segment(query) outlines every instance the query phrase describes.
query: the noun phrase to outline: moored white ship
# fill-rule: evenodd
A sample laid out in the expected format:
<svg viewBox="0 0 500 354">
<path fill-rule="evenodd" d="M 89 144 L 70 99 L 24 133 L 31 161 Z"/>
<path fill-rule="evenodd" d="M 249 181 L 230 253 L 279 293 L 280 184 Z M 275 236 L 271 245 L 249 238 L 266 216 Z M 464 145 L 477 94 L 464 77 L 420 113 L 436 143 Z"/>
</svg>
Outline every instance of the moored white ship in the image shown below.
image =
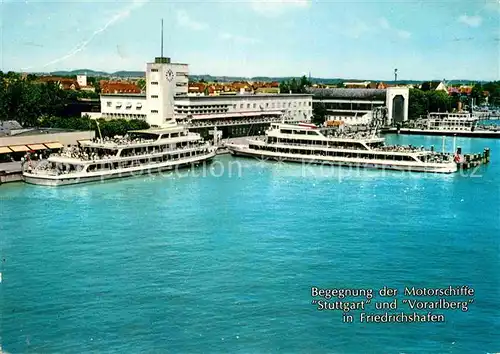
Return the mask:
<svg viewBox="0 0 500 354">
<path fill-rule="evenodd" d="M 344 166 L 409 171 L 444 173 L 451 173 L 457 171 L 457 165 L 452 154 L 441 153 L 410 146 L 388 146 L 384 144 L 384 139 L 368 133 L 340 134 L 336 136 L 326 136 L 316 126 L 309 124 L 290 125 L 286 124 L 272 124 L 262 139 L 249 139 L 247 144 L 226 144 L 227 149 L 234 155 L 241 156 L 251 156 L 266 160 L 272 160 L 319 164 L 324 164 Z"/>
<path fill-rule="evenodd" d="M 216 147 L 209 142 L 203 141 L 199 134 L 190 132 L 184 127 L 173 124 L 168 127 L 135 131 L 130 132 L 124 137 L 117 137 L 113 139 L 102 139 L 80 142 L 79 146 L 65 149 L 59 154 L 53 154 L 46 160 L 42 160 L 32 169 L 28 164 L 23 172 L 24 182 L 41 185 L 55 186 L 98 181 L 123 177 L 128 177 L 197 165 L 212 159 L 215 155 Z"/>
</svg>

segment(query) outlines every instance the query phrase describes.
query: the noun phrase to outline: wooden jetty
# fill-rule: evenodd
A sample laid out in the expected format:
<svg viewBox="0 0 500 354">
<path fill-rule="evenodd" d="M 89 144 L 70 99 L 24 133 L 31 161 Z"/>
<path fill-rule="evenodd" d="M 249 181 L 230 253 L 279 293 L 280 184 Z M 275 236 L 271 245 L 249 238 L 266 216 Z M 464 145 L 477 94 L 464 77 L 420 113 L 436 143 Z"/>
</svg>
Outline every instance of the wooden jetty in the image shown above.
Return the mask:
<svg viewBox="0 0 500 354">
<path fill-rule="evenodd" d="M 457 148 L 456 156 L 461 157 L 457 161 L 457 165 L 460 170 L 465 170 L 473 168 L 483 164 L 488 164 L 490 161 L 490 148 L 485 148 L 483 152 L 484 153 L 468 154 L 461 155 L 461 148 Z"/>
</svg>

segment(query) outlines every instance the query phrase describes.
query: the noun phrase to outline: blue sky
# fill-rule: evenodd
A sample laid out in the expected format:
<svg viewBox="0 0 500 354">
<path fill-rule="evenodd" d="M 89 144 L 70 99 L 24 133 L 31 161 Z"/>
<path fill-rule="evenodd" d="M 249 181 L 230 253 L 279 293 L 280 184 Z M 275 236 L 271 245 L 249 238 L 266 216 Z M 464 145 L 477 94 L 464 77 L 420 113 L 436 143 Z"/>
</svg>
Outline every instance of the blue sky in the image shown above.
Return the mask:
<svg viewBox="0 0 500 354">
<path fill-rule="evenodd" d="M 1 38 L 0 57 L 2 71 L 48 71 L 87 68 L 106 71 L 129 70 L 144 70 L 146 62 L 160 55 L 160 18 L 164 19 L 164 53 L 174 61 L 190 64 L 190 74 L 249 76 L 296 76 L 310 73 L 315 77 L 391 80 L 394 68 L 398 68 L 400 79 L 465 79 L 492 80 L 500 78 L 500 0 L 321 0 L 284 0 L 264 1 L 260 0 L 176 1 L 143 0 L 125 1 L 0 0 Z"/>
</svg>

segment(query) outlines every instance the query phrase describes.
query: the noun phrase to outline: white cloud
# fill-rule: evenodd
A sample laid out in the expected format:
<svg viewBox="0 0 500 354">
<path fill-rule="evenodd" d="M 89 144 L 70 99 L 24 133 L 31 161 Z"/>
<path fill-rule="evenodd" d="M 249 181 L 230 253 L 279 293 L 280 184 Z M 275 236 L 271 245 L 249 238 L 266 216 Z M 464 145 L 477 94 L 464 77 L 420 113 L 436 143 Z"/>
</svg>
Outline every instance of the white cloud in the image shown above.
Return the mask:
<svg viewBox="0 0 500 354">
<path fill-rule="evenodd" d="M 398 37 L 402 38 L 403 39 L 407 39 L 411 37 L 411 33 L 407 31 L 403 30 L 397 30 L 397 33 Z"/>
<path fill-rule="evenodd" d="M 392 27 L 386 18 L 380 18 L 379 21 L 379 25 L 382 30 L 389 30 L 398 37 L 402 39 L 407 39 L 411 37 L 411 33 L 408 31 L 395 28 Z"/>
<path fill-rule="evenodd" d="M 387 19 L 385 18 L 380 18 L 379 20 L 379 24 L 381 28 L 386 29 L 390 29 L 390 25 Z"/>
<path fill-rule="evenodd" d="M 310 7 L 312 0 L 251 0 L 251 6 L 254 11 L 264 16 L 273 17 L 278 16 L 282 14 L 286 11 L 290 9 L 305 9 Z"/>
<path fill-rule="evenodd" d="M 371 31 L 371 29 L 366 23 L 359 20 L 356 20 L 356 21 L 352 23 L 345 26 L 343 30 L 341 30 L 341 33 L 348 37 L 357 39 L 358 38 Z"/>
<path fill-rule="evenodd" d="M 69 52 L 65 55 L 61 57 L 55 59 L 43 65 L 43 69 L 51 65 L 62 62 L 72 57 L 78 53 L 84 50 L 90 42 L 103 32 L 116 23 L 130 16 L 133 11 L 138 9 L 145 5 L 150 0 L 134 0 L 131 4 L 125 7 L 119 12 L 114 15 L 104 26 L 94 31 L 91 36 L 87 39 L 78 44 Z M 23 68 L 24 71 L 32 69 L 30 68 Z"/>
<path fill-rule="evenodd" d="M 193 20 L 187 13 L 187 12 L 183 10 L 179 10 L 178 12 L 177 10 L 177 22 L 180 26 L 193 30 L 198 31 L 203 30 L 208 28 L 208 25 L 204 23 Z"/>
<path fill-rule="evenodd" d="M 491 11 L 495 11 L 500 13 L 500 1 L 496 0 L 490 0 L 492 1 L 488 1 L 484 7 L 484 10 Z"/>
<path fill-rule="evenodd" d="M 465 14 L 458 18 L 458 21 L 470 27 L 478 27 L 480 26 L 482 22 L 482 18 L 481 17 L 476 15 L 474 16 L 469 16 Z"/>
<path fill-rule="evenodd" d="M 219 36 L 221 39 L 231 41 L 242 44 L 255 44 L 260 42 L 261 41 L 255 38 L 242 36 L 228 33 L 221 33 Z"/>
</svg>

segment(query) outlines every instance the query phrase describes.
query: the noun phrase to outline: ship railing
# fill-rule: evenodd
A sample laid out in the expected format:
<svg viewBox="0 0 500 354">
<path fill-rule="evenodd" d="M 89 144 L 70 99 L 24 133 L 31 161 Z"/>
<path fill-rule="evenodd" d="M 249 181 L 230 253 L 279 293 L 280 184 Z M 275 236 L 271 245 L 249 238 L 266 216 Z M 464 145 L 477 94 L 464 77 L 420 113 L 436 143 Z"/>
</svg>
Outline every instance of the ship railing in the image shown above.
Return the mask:
<svg viewBox="0 0 500 354">
<path fill-rule="evenodd" d="M 82 172 L 82 169 L 69 171 L 68 170 L 64 171 L 60 170 L 57 166 L 55 167 L 48 165 L 46 169 L 40 170 L 33 170 L 31 173 L 38 175 L 57 176 L 67 174 L 73 174 Z M 171 150 L 166 150 L 161 152 L 181 152 L 189 150 L 194 151 L 198 151 L 196 150 L 202 151 L 208 153 L 212 151 L 210 147 L 214 147 L 210 143 L 206 143 L 195 147 L 187 147 Z M 179 157 L 177 158 L 170 159 L 170 161 L 176 161 L 190 158 L 188 157 Z M 142 154 L 138 155 L 126 156 L 127 157 L 139 157 L 147 155 L 152 155 L 151 154 Z M 106 159 L 100 159 L 98 163 L 106 163 L 102 160 Z M 113 161 L 118 163 L 122 161 L 120 161 Z M 95 161 L 93 160 L 87 160 L 90 161 Z M 64 165 L 64 163 L 61 164 Z"/>
<path fill-rule="evenodd" d="M 283 145 L 290 146 L 307 147 L 312 148 L 310 147 L 325 148 L 335 149 L 350 150 L 356 150 L 367 151 L 366 148 L 361 147 L 363 146 L 357 147 L 336 146 L 320 144 L 302 144 L 298 143 L 280 142 L 275 142 L 270 144 L 275 145 Z M 252 140 L 261 140 L 255 138 Z"/>
<path fill-rule="evenodd" d="M 280 122 L 283 120 L 280 118 L 263 118 L 259 119 L 249 119 L 227 120 L 221 121 L 195 122 L 191 122 L 188 127 L 203 127 L 220 126 L 241 125 L 246 124 L 265 123 Z"/>
<path fill-rule="evenodd" d="M 85 152 L 79 151 L 74 151 L 69 154 L 51 154 L 51 156 L 71 158 L 84 161 L 107 160 L 125 157 L 138 157 L 150 155 L 154 154 L 170 152 L 177 151 L 182 151 L 191 149 L 202 148 L 206 147 L 211 146 L 210 143 L 204 143 L 202 144 L 190 144 L 186 146 L 172 149 L 155 149 L 152 151 L 146 151 L 142 153 L 136 153 L 123 155 L 119 156 L 115 155 L 108 155 L 110 154 L 103 155 L 89 154 Z"/>
</svg>

